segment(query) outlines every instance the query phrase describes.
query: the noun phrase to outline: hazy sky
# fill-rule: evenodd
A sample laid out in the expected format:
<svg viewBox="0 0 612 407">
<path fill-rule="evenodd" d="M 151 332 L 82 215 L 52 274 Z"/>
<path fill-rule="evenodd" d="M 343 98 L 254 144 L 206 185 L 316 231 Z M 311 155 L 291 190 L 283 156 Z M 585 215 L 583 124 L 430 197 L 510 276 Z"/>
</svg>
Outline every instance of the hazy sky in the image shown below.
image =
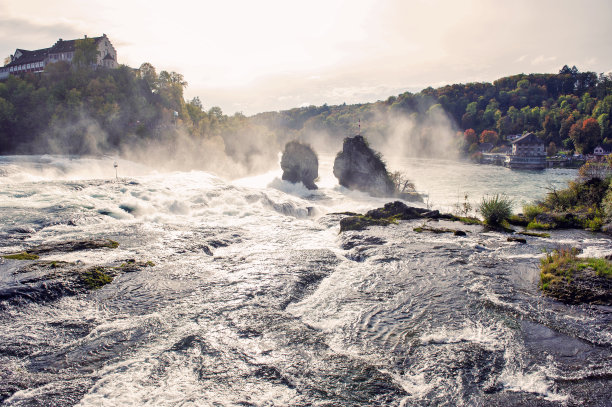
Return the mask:
<svg viewBox="0 0 612 407">
<path fill-rule="evenodd" d="M 36 49 L 50 46 L 59 38 L 70 39 L 107 34 L 117 50 L 119 62 L 135 67 L 144 62 L 152 63 L 158 69 L 181 72 L 189 83 L 185 97 L 199 96 L 205 108 L 217 105 L 226 113 L 241 111 L 246 114 L 309 105 L 352 103 L 376 101 L 402 92 L 460 82 L 489 81 L 508 74 L 539 72 L 557 72 L 564 64 L 575 65 L 582 71 L 609 72 L 612 68 L 612 1 L 517 0 L 513 1 L 398 0 L 394 1 L 340 0 L 175 1 L 139 0 L 0 0 L 0 55 L 7 56 L 17 48 Z"/>
</svg>

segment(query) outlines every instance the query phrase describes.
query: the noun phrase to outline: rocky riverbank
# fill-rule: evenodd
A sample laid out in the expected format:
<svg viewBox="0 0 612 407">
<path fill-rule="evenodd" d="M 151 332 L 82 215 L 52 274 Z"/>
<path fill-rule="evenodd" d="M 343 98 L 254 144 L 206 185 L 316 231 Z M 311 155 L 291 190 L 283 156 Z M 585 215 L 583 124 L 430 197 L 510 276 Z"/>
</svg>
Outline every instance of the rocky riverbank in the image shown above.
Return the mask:
<svg viewBox="0 0 612 407">
<path fill-rule="evenodd" d="M 582 261 L 576 256 L 577 252 L 563 249 L 552 249 L 542 260 L 542 272 L 539 286 L 544 294 L 568 304 L 579 304 L 584 303 L 593 304 L 612 305 L 612 245 L 607 259 L 586 259 Z M 456 236 L 465 236 L 469 233 L 482 234 L 495 232 L 507 236 L 505 240 L 512 243 L 529 244 L 529 238 L 550 240 L 549 247 L 562 247 L 562 241 L 551 238 L 551 234 L 526 231 L 515 231 L 511 229 L 492 229 L 486 226 L 475 226 L 481 223 L 475 218 L 463 218 L 426 209 L 408 206 L 400 201 L 387 203 L 381 208 L 370 210 L 365 214 L 345 213 L 346 217 L 340 219 L 340 232 L 361 231 L 373 226 L 382 226 L 397 225 L 399 221 L 422 220 L 422 224 L 412 228 L 417 233 L 429 232 L 437 234 L 450 233 Z M 439 223 L 440 220 L 451 221 L 450 226 L 438 225 L 432 226 L 430 222 Z M 465 230 L 465 223 L 472 225 L 470 232 Z M 452 226 L 456 224 L 464 224 L 460 229 Z"/>
</svg>

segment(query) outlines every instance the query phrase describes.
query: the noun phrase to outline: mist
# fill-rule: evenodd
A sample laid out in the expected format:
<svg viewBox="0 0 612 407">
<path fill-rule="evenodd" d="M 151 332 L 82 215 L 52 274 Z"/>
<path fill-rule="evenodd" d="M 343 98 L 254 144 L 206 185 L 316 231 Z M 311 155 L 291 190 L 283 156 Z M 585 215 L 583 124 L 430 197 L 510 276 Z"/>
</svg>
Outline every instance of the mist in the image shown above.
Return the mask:
<svg viewBox="0 0 612 407">
<path fill-rule="evenodd" d="M 229 180 L 263 173 L 279 168 L 278 158 L 286 143 L 294 140 L 309 144 L 319 154 L 334 155 L 342 149 L 343 139 L 361 133 L 374 149 L 390 161 L 408 157 L 447 159 L 457 159 L 456 126 L 440 105 L 425 99 L 412 111 L 399 111 L 381 103 L 364 105 L 368 110 L 351 106 L 308 108 L 318 114 L 300 121 L 292 117 L 308 111 L 300 108 L 285 112 L 274 112 L 264 117 L 218 116 L 220 122 L 203 129 L 197 129 L 190 123 L 163 114 L 146 135 L 141 135 L 127 124 L 122 135 L 118 125 L 103 125 L 84 109 L 66 119 L 55 121 L 30 144 L 21 146 L 20 153 L 35 154 L 113 156 L 139 163 L 161 172 L 198 170 L 205 171 Z M 333 109 L 344 109 L 352 115 L 340 115 L 341 121 L 334 126 L 330 119 Z M 358 124 L 361 119 L 361 130 Z"/>
</svg>

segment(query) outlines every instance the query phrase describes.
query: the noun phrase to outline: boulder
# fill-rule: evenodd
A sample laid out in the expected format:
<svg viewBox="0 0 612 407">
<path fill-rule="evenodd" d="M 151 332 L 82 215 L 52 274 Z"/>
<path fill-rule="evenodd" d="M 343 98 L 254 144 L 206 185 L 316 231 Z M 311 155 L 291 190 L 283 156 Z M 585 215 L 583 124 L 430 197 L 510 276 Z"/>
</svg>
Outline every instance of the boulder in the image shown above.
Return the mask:
<svg viewBox="0 0 612 407">
<path fill-rule="evenodd" d="M 314 182 L 318 177 L 318 159 L 313 149 L 309 146 L 295 141 L 286 144 L 281 160 L 281 167 L 283 171 L 282 179 L 294 183 L 302 182 L 308 189 L 313 190 L 318 188 Z"/>
<path fill-rule="evenodd" d="M 342 151 L 337 155 L 334 163 L 333 172 L 341 185 L 347 188 L 362 191 L 377 197 L 394 196 L 395 192 L 395 186 L 379 154 L 372 150 L 361 135 L 356 136 L 345 138 Z"/>
</svg>

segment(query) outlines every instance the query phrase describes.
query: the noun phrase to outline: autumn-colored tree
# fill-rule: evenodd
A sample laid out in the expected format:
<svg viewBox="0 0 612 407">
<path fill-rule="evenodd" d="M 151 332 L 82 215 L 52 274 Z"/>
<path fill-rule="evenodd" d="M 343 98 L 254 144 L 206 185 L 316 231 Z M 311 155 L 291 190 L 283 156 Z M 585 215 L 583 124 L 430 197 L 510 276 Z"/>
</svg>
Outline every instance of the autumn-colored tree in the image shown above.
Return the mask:
<svg viewBox="0 0 612 407">
<path fill-rule="evenodd" d="M 470 146 L 473 144 L 478 142 L 478 138 L 475 131 L 471 128 L 470 128 L 464 131 L 464 144 L 468 146 Z"/>
<path fill-rule="evenodd" d="M 588 118 L 583 121 L 579 121 L 573 124 L 570 129 L 569 134 L 570 139 L 574 142 L 575 149 L 583 154 L 591 153 L 596 146 L 600 137 L 601 131 L 599 124 L 594 118 Z"/>
<path fill-rule="evenodd" d="M 597 120 L 591 117 L 584 120 L 582 124 L 582 133 L 585 138 L 585 143 L 589 153 L 595 148 L 599 140 L 601 133 L 601 128 Z"/>
<path fill-rule="evenodd" d="M 490 143 L 494 145 L 496 145 L 499 140 L 499 137 L 497 133 L 493 130 L 483 130 L 481 133 L 480 138 L 480 142 L 483 143 Z"/>
</svg>

